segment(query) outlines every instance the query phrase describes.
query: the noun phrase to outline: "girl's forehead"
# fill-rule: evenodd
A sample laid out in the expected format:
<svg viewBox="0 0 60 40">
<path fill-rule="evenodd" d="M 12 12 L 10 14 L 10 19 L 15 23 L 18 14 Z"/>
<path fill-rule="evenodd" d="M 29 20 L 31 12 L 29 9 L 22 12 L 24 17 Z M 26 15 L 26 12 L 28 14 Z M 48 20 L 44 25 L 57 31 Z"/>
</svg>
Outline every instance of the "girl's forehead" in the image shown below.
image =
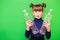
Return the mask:
<svg viewBox="0 0 60 40">
<path fill-rule="evenodd" d="M 33 7 L 33 10 L 38 9 L 42 9 L 42 7 Z"/>
<path fill-rule="evenodd" d="M 32 8 L 34 12 L 35 11 L 42 11 L 43 9 L 41 6 L 39 7 L 34 7 Z"/>
</svg>

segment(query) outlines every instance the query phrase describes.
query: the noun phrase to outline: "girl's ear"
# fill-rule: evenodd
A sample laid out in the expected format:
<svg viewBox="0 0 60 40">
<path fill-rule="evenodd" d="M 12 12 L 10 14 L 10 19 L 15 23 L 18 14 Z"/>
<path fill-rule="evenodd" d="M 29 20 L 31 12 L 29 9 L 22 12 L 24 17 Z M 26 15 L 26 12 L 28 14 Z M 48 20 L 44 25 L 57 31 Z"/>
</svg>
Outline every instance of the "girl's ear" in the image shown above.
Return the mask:
<svg viewBox="0 0 60 40">
<path fill-rule="evenodd" d="M 35 5 L 32 3 L 31 2 L 30 7 L 33 7 Z"/>
<path fill-rule="evenodd" d="M 42 7 L 46 8 L 46 4 L 44 3 L 42 3 Z"/>
</svg>

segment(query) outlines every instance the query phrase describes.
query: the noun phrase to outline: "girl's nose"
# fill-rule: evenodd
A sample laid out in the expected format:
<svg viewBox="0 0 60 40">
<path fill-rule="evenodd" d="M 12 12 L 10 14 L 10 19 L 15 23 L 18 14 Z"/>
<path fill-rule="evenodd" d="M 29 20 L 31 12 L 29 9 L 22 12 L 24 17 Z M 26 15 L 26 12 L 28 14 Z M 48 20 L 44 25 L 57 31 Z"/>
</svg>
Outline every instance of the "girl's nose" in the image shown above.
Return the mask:
<svg viewBox="0 0 60 40">
<path fill-rule="evenodd" d="M 39 11 L 36 12 L 39 13 Z"/>
</svg>

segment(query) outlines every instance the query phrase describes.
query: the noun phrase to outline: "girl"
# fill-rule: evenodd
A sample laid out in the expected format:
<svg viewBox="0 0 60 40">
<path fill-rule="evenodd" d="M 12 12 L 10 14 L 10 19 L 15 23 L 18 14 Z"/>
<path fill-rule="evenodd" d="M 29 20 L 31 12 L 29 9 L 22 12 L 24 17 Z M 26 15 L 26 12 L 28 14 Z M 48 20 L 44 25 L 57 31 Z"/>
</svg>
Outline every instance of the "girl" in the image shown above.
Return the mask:
<svg viewBox="0 0 60 40">
<path fill-rule="evenodd" d="M 35 6 L 34 4 L 31 3 L 30 6 L 32 8 L 32 12 L 34 17 L 33 23 L 32 21 L 27 21 L 26 24 L 27 27 L 26 28 L 25 36 L 28 38 L 30 37 L 30 39 L 29 40 L 46 40 L 44 39 L 44 35 L 39 32 L 33 32 L 33 28 L 35 30 L 37 28 L 39 30 L 41 29 L 43 23 L 43 20 L 42 20 L 42 15 L 44 11 L 44 8 L 46 8 L 46 4 L 45 3 L 42 3 L 42 4 L 36 4 Z M 46 28 L 46 32 L 45 31 L 46 39 L 49 39 L 51 35 L 51 31 L 50 31 L 50 22 L 48 22 L 46 23 L 45 28 Z M 35 24 L 35 27 L 33 26 Z M 35 27 L 37 27 L 35 28 Z"/>
</svg>

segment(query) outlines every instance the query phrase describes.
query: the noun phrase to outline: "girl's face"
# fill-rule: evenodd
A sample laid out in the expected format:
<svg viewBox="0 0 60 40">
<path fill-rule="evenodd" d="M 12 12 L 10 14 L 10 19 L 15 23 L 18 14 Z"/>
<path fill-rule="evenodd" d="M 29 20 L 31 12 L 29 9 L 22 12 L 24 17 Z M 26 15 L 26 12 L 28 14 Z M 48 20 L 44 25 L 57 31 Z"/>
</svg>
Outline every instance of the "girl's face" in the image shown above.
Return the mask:
<svg viewBox="0 0 60 40">
<path fill-rule="evenodd" d="M 43 11 L 42 12 L 42 7 L 33 7 L 33 14 L 35 18 L 40 19 L 42 17 Z"/>
</svg>

